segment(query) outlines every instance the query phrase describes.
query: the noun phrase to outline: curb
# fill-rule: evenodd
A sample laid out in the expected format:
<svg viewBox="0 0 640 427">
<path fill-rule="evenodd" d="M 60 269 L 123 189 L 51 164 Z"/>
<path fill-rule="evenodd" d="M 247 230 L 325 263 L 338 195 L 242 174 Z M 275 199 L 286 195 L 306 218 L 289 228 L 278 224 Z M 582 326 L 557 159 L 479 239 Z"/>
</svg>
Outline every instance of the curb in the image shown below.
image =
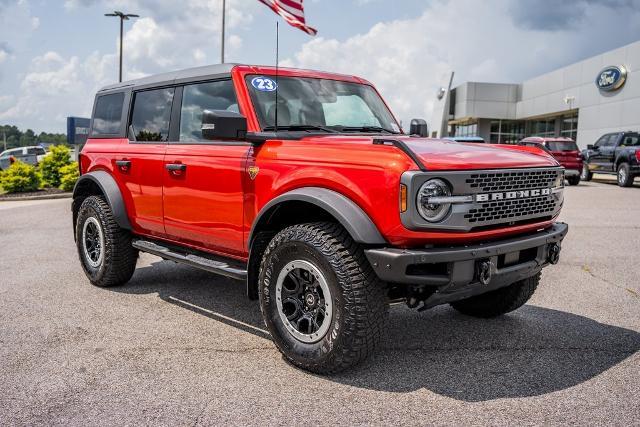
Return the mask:
<svg viewBox="0 0 640 427">
<path fill-rule="evenodd" d="M 41 200 L 45 200 L 64 199 L 73 197 L 70 191 L 69 193 L 64 193 L 44 195 L 40 195 L 20 197 L 12 197 L 0 198 L 0 203 L 4 202 L 15 201 L 22 201 Z"/>
</svg>

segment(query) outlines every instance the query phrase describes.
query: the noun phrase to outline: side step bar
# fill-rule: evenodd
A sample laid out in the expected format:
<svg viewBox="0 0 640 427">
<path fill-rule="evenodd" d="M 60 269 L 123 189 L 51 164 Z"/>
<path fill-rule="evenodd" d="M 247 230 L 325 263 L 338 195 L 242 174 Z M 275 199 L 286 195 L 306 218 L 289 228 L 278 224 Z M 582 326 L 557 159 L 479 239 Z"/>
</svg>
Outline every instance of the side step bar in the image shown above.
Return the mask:
<svg viewBox="0 0 640 427">
<path fill-rule="evenodd" d="M 230 265 L 229 261 L 210 255 L 205 256 L 187 252 L 181 252 L 166 246 L 154 242 L 143 240 L 134 240 L 132 244 L 138 250 L 162 257 L 164 259 L 186 264 L 191 266 L 197 268 L 238 280 L 246 280 L 247 276 L 247 270 L 239 262 L 235 265 Z"/>
</svg>

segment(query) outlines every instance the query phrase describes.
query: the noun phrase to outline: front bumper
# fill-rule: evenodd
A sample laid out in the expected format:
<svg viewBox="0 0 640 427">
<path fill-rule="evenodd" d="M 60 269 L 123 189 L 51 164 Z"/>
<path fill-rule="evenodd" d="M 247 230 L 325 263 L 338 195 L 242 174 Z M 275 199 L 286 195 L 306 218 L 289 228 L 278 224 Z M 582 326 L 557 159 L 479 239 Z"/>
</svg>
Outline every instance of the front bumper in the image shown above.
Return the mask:
<svg viewBox="0 0 640 427">
<path fill-rule="evenodd" d="M 571 177 L 578 176 L 581 174 L 581 170 L 575 169 L 565 169 L 565 177 Z"/>
<path fill-rule="evenodd" d="M 568 225 L 564 223 L 555 223 L 550 228 L 531 234 L 494 242 L 460 247 L 416 249 L 382 248 L 365 250 L 365 254 L 380 279 L 389 283 L 435 288 L 436 292 L 429 299 L 429 307 L 465 298 L 499 288 L 536 274 L 548 264 L 553 251 L 559 248 L 568 231 Z M 480 277 L 480 265 L 490 266 L 490 281 Z"/>
</svg>

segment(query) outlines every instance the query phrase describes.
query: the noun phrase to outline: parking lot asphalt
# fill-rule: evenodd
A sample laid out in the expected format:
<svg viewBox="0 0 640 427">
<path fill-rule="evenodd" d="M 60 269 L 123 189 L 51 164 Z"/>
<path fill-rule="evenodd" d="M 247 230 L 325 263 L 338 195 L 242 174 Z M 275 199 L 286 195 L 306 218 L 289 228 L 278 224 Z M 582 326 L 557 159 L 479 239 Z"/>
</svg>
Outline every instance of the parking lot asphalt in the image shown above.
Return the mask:
<svg viewBox="0 0 640 427">
<path fill-rule="evenodd" d="M 601 181 L 566 188 L 562 220 L 571 224 L 559 265 L 544 270 L 541 286 L 528 305 L 505 317 L 484 321 L 460 315 L 446 305 L 421 313 L 399 306 L 391 307 L 388 330 L 376 356 L 347 373 L 328 377 L 315 376 L 292 367 L 283 360 L 264 329 L 257 303 L 245 299 L 243 284 L 142 254 L 132 281 L 121 288 L 103 289 L 90 286 L 79 265 L 72 236 L 69 200 L 0 203 L 0 425 L 140 425 L 263 425 L 270 424 L 402 425 L 640 425 L 640 188 L 619 188 L 613 182 Z"/>
</svg>

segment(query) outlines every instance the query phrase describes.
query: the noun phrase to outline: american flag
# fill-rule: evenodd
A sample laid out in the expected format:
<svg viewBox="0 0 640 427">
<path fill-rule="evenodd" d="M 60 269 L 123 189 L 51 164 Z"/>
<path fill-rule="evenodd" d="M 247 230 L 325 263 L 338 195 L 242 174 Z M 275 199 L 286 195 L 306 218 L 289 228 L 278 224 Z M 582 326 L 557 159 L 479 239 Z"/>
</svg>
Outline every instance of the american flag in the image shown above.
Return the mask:
<svg viewBox="0 0 640 427">
<path fill-rule="evenodd" d="M 303 0 L 258 0 L 261 2 L 271 8 L 276 13 L 281 16 L 291 25 L 302 30 L 310 35 L 316 35 L 317 30 L 306 25 L 306 22 L 304 14 Z"/>
</svg>

